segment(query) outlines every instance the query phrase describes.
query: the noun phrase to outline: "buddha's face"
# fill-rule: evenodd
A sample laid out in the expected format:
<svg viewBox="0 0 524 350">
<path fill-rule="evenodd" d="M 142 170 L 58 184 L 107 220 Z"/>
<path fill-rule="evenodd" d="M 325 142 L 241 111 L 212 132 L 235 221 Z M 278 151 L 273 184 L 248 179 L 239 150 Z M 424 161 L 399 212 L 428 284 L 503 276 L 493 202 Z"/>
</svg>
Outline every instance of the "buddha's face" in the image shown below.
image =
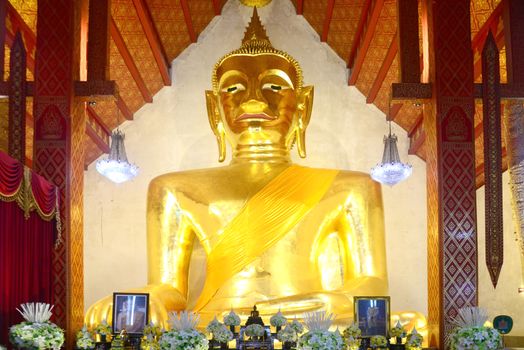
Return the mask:
<svg viewBox="0 0 524 350">
<path fill-rule="evenodd" d="M 228 138 L 234 147 L 240 143 L 252 145 L 261 144 L 281 144 L 286 145 L 296 123 L 298 76 L 294 66 L 284 58 L 276 55 L 262 54 L 254 56 L 237 56 L 226 59 L 217 69 L 218 89 L 217 93 L 218 110 Z"/>
</svg>

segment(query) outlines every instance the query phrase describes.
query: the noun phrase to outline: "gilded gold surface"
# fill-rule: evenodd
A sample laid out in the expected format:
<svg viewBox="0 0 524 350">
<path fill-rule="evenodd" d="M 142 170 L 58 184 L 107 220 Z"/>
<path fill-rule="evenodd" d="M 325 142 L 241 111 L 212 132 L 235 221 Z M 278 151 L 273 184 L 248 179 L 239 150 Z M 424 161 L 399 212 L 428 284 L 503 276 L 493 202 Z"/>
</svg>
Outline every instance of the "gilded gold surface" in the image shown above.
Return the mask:
<svg viewBox="0 0 524 350">
<path fill-rule="evenodd" d="M 233 308 L 245 318 L 256 303 L 262 316 L 268 316 L 280 309 L 286 315 L 300 317 L 306 311 L 324 309 L 337 314 L 337 323 L 346 323 L 353 315 L 352 297 L 356 295 L 388 295 L 383 210 L 380 186 L 366 174 L 346 171 L 306 168 L 290 164 L 290 150 L 295 142 L 301 156 L 306 156 L 305 133 L 312 107 L 313 87 L 302 87 L 300 69 L 293 59 L 272 48 L 260 30 L 248 30 L 249 36 L 242 46 L 258 47 L 255 52 L 238 51 L 221 60 L 215 71 L 214 90 L 206 92 L 209 121 L 217 139 L 220 160 L 225 160 L 226 140 L 232 145 L 233 156 L 230 164 L 223 167 L 172 173 L 155 178 L 149 185 L 147 213 L 148 263 L 148 286 L 138 290 L 151 293 L 152 321 L 165 321 L 167 310 L 197 309 L 202 315 L 201 325 Z M 110 317 L 111 297 L 106 297 L 91 307 L 86 316 L 86 323 L 91 324 Z"/>
<path fill-rule="evenodd" d="M 240 0 L 241 3 L 247 6 L 256 7 L 261 7 L 265 6 L 271 2 L 271 0 Z"/>
</svg>

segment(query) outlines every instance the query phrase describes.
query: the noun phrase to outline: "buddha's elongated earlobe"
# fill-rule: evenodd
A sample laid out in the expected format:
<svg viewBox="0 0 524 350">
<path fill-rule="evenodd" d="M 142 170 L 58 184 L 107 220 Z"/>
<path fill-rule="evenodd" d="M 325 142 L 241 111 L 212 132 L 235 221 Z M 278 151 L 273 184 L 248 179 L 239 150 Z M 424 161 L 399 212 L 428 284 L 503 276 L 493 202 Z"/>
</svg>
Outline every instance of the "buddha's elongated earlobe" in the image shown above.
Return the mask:
<svg viewBox="0 0 524 350">
<path fill-rule="evenodd" d="M 295 133 L 295 139 L 297 146 L 298 153 L 301 158 L 306 158 L 305 134 L 305 127 L 303 124 L 302 118 L 303 117 L 299 116 L 298 124 Z"/>
<path fill-rule="evenodd" d="M 295 131 L 295 141 L 297 145 L 298 154 L 302 158 L 306 158 L 305 132 L 310 120 L 312 110 L 313 96 L 314 92 L 313 90 L 313 86 L 306 86 L 301 89 L 299 96 L 298 111 L 297 110 L 298 116 L 297 125 Z"/>
<path fill-rule="evenodd" d="M 219 122 L 217 126 L 218 131 L 219 132 L 215 134 L 216 136 L 217 141 L 219 150 L 219 162 L 223 162 L 225 160 L 226 154 L 226 140 L 224 128 L 222 122 Z"/>
<path fill-rule="evenodd" d="M 219 162 L 224 162 L 226 155 L 226 140 L 224 127 L 222 122 L 220 118 L 220 114 L 218 108 L 218 96 L 212 91 L 206 90 L 206 102 L 209 122 L 212 130 L 216 137 L 219 150 Z"/>
</svg>

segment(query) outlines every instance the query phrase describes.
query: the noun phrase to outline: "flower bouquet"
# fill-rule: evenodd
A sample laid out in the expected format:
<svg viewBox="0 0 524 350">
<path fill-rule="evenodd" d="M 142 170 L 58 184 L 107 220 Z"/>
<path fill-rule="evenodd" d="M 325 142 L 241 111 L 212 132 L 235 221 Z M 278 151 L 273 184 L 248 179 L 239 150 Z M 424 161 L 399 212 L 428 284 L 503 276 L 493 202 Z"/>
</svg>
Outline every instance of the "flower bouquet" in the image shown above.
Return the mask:
<svg viewBox="0 0 524 350">
<path fill-rule="evenodd" d="M 22 311 L 18 310 L 23 317 L 25 321 L 19 324 L 12 326 L 9 331 L 9 338 L 11 343 L 17 348 L 32 349 L 54 349 L 58 350 L 64 342 L 64 331 L 54 324 L 49 321 L 52 314 L 51 311 L 53 307 L 45 303 L 27 303 L 21 305 Z"/>
<path fill-rule="evenodd" d="M 280 342 L 285 343 L 293 343 L 297 341 L 298 340 L 298 336 L 295 330 L 289 325 L 288 325 L 277 334 L 277 338 Z"/>
<path fill-rule="evenodd" d="M 468 307 L 459 310 L 459 313 L 457 317 L 454 321 L 455 329 L 453 330 L 449 339 L 449 346 L 451 350 L 464 350 L 468 349 L 495 350 L 501 347 L 501 337 L 498 331 L 490 327 L 483 326 L 488 319 L 487 314 L 484 310 L 477 307 Z"/>
<path fill-rule="evenodd" d="M 360 347 L 361 343 L 361 339 L 359 338 L 361 334 L 361 331 L 357 324 L 353 323 L 343 331 L 343 338 L 346 345 L 349 349 L 354 350 L 358 349 Z"/>
<path fill-rule="evenodd" d="M 232 310 L 231 309 L 230 313 L 225 316 L 224 315 L 223 321 L 225 325 L 230 327 L 231 332 L 235 333 L 235 327 L 240 325 L 241 321 L 240 317 Z"/>
<path fill-rule="evenodd" d="M 277 333 L 279 332 L 281 327 L 285 325 L 287 322 L 286 316 L 285 318 L 279 309 L 278 313 L 270 317 L 270 324 L 277 329 Z"/>
<path fill-rule="evenodd" d="M 233 339 L 233 333 L 224 325 L 222 324 L 214 330 L 213 335 L 213 339 L 221 344 L 221 347 L 227 349 L 227 344 L 229 341 Z"/>
<path fill-rule="evenodd" d="M 208 350 L 208 341 L 204 335 L 195 329 L 199 321 L 199 316 L 195 313 L 184 311 L 179 314 L 175 312 L 170 312 L 168 322 L 172 328 L 161 336 L 159 343 L 161 350 Z"/>
<path fill-rule="evenodd" d="M 97 325 L 94 332 L 100 336 L 100 342 L 104 343 L 107 342 L 107 336 L 112 334 L 112 330 L 110 325 L 109 325 L 105 319 L 101 321 L 101 323 Z"/>
<path fill-rule="evenodd" d="M 160 349 L 159 342 L 159 338 L 162 334 L 162 330 L 160 326 L 157 325 L 151 322 L 145 326 L 143 331 L 144 337 L 143 341 L 141 343 L 141 348 L 145 350 L 156 350 Z"/>
<path fill-rule="evenodd" d="M 370 345 L 373 349 L 380 348 L 387 348 L 387 338 L 381 335 L 374 335 L 376 336 L 372 336 L 370 340 Z"/>
<path fill-rule="evenodd" d="M 221 327 L 222 325 L 215 316 L 213 320 L 211 322 L 210 321 L 206 327 L 206 331 L 209 333 L 214 333 L 217 329 Z"/>
<path fill-rule="evenodd" d="M 395 344 L 391 344 L 391 349 L 404 349 L 405 347 L 402 343 L 402 338 L 406 338 L 406 331 L 399 321 L 398 320 L 395 326 L 396 327 L 391 328 L 389 332 L 390 339 L 391 338 L 395 338 Z"/>
<path fill-rule="evenodd" d="M 290 327 L 295 331 L 297 335 L 299 335 L 304 331 L 304 327 L 303 326 L 299 321 L 295 319 L 288 325 Z"/>
<path fill-rule="evenodd" d="M 330 332 L 329 330 L 334 318 L 332 314 L 328 314 L 324 311 L 318 311 L 320 312 L 306 313 L 304 322 L 308 331 L 298 339 L 297 349 L 302 350 L 339 350 L 344 348 L 344 342 L 339 332 Z"/>
<path fill-rule="evenodd" d="M 408 350 L 417 350 L 421 348 L 422 344 L 423 338 L 421 334 L 417 332 L 416 328 L 413 328 L 413 329 L 410 334 L 407 335 L 407 339 L 405 345 Z"/>
<path fill-rule="evenodd" d="M 256 337 L 260 337 L 264 336 L 265 332 L 264 327 L 258 324 L 249 324 L 245 329 L 244 334 L 249 337 L 251 338 Z"/>
<path fill-rule="evenodd" d="M 95 343 L 92 335 L 89 331 L 85 325 L 84 325 L 81 330 L 78 331 L 76 335 L 76 348 L 79 349 L 94 349 L 95 347 Z"/>
</svg>

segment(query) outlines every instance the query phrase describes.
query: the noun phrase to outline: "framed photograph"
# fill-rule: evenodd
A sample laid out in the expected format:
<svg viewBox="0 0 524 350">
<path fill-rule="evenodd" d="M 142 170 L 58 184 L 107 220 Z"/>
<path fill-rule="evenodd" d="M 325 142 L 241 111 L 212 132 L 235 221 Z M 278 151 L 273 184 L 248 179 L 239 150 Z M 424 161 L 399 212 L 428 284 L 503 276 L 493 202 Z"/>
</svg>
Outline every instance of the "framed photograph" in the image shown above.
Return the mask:
<svg viewBox="0 0 524 350">
<path fill-rule="evenodd" d="M 142 334 L 145 326 L 148 322 L 149 302 L 149 294 L 145 293 L 117 293 L 119 292 L 113 294 L 113 321 L 112 325 L 113 333 L 119 333 L 125 329 L 128 334 Z"/>
<path fill-rule="evenodd" d="M 358 296 L 354 298 L 354 320 L 358 325 L 362 332 L 362 337 L 370 337 L 376 335 L 381 335 L 387 337 L 390 326 L 390 297 L 384 296 Z"/>
</svg>

